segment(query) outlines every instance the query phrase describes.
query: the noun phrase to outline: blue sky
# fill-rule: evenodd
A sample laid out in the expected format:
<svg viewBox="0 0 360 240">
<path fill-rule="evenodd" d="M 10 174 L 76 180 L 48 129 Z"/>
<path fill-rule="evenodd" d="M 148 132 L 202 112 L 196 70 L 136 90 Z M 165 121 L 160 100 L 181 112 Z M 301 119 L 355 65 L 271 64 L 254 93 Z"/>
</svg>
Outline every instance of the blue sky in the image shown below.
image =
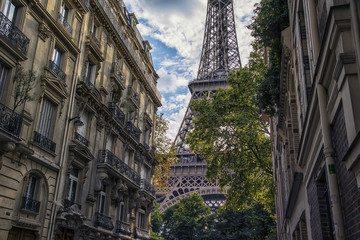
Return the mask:
<svg viewBox="0 0 360 240">
<path fill-rule="evenodd" d="M 134 12 L 140 23 L 137 26 L 144 39 L 148 40 L 152 48 L 151 52 L 155 69 L 160 77 L 158 81 L 158 88 L 162 96 L 162 106 L 157 112 L 164 113 L 165 119 L 169 120 L 169 129 L 167 135 L 173 140 L 177 133 L 191 96 L 187 87 L 188 83 L 196 77 L 199 64 L 205 24 L 207 0 L 124 0 L 127 7 L 130 12 Z M 239 50 L 242 63 L 244 66 L 248 61 L 248 57 L 251 50 L 250 44 L 252 40 L 250 32 L 246 27 L 251 21 L 253 14 L 254 5 L 261 0 L 234 0 L 234 4 L 235 20 Z"/>
</svg>

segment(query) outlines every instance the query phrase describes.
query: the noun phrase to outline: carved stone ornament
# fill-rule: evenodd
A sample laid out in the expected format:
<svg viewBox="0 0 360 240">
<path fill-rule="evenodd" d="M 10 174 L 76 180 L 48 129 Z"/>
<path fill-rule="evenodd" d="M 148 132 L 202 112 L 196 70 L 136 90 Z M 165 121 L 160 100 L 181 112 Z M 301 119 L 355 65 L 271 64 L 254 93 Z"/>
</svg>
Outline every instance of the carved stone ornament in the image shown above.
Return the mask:
<svg viewBox="0 0 360 240">
<path fill-rule="evenodd" d="M 51 36 L 51 32 L 43 22 L 39 24 L 38 29 L 38 35 L 44 42 Z"/>
</svg>

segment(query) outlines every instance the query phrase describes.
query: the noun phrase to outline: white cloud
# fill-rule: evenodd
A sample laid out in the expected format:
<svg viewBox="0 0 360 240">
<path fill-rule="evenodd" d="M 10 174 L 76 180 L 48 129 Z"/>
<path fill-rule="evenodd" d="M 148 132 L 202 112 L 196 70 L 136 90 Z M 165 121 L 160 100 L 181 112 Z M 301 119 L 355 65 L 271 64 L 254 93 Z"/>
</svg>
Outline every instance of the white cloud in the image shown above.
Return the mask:
<svg viewBox="0 0 360 240">
<path fill-rule="evenodd" d="M 165 113 L 165 117 L 170 121 L 168 136 L 174 139 L 184 115 L 190 98 L 190 93 L 178 95 L 178 90 L 187 86 L 188 82 L 196 78 L 200 57 L 204 32 L 207 4 L 207 0 L 124 0 L 125 4 L 130 7 L 142 24 L 137 25 L 139 30 L 145 38 L 150 37 L 159 41 L 169 48 L 176 51 L 176 56 L 163 55 L 157 55 L 155 51 L 159 51 L 159 46 L 153 48 L 152 54 L 158 59 L 162 59 L 158 67 L 157 72 L 160 77 L 158 81 L 158 87 L 161 93 L 167 95 L 172 94 L 171 97 L 163 98 L 162 107 L 158 110 Z M 248 57 L 251 50 L 250 45 L 252 40 L 250 33 L 246 26 L 250 24 L 253 13 L 254 5 L 261 0 L 238 0 L 234 2 L 234 10 L 238 44 L 241 59 L 243 67 L 248 61 Z"/>
</svg>

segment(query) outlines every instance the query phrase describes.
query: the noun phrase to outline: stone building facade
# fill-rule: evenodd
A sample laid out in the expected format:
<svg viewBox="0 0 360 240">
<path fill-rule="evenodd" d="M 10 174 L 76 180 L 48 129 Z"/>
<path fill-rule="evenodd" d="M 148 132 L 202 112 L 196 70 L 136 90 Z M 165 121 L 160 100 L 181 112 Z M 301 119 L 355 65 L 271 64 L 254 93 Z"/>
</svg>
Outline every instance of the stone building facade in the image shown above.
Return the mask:
<svg viewBox="0 0 360 240">
<path fill-rule="evenodd" d="M 284 30 L 282 34 L 283 47 L 281 69 L 281 93 L 278 118 L 271 120 L 271 134 L 274 164 L 274 175 L 276 186 L 276 195 L 278 239 L 347 239 L 351 240 L 360 239 L 360 107 L 360 2 L 356 0 L 289 0 L 290 27 Z"/>
<path fill-rule="evenodd" d="M 8 240 L 57 239 L 149 239 L 149 222 L 155 191 L 151 183 L 156 162 L 153 145 L 156 110 L 161 106 L 161 97 L 156 87 L 158 76 L 153 67 L 149 43 L 142 38 L 136 26 L 138 22 L 134 14 L 128 12 L 122 0 L 0 0 L 0 239 Z M 29 69 L 36 77 L 35 83 L 28 85 Z M 25 96 L 32 96 L 27 101 L 17 104 Z M 30 94 L 21 95 L 22 88 Z"/>
</svg>

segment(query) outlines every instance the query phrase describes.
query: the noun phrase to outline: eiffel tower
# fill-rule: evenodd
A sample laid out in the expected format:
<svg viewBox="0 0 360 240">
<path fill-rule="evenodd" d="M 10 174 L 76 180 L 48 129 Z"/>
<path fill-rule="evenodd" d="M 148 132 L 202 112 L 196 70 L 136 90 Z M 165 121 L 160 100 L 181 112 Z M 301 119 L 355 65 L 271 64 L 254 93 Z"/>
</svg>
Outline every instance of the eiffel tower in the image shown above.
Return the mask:
<svg viewBox="0 0 360 240">
<path fill-rule="evenodd" d="M 206 204 L 214 211 L 225 202 L 225 197 L 226 191 L 222 193 L 216 183 L 210 183 L 205 179 L 206 169 L 206 161 L 190 151 L 188 146 L 185 142 L 186 135 L 194 127 L 192 121 L 194 114 L 192 110 L 192 103 L 195 99 L 202 98 L 205 94 L 208 98 L 212 94 L 216 93 L 218 89 L 228 87 L 226 78 L 230 72 L 241 67 L 236 35 L 235 26 L 233 4 L 233 0 L 208 0 L 207 7 L 207 13 L 201 58 L 197 76 L 197 78 L 189 83 L 188 87 L 192 95 L 186 112 L 175 140 L 177 151 L 178 162 L 173 165 L 169 176 L 169 186 L 166 190 L 166 195 L 158 199 L 160 206 L 160 211 L 162 212 L 182 198 L 194 192 L 198 192 L 203 198 Z"/>
</svg>

